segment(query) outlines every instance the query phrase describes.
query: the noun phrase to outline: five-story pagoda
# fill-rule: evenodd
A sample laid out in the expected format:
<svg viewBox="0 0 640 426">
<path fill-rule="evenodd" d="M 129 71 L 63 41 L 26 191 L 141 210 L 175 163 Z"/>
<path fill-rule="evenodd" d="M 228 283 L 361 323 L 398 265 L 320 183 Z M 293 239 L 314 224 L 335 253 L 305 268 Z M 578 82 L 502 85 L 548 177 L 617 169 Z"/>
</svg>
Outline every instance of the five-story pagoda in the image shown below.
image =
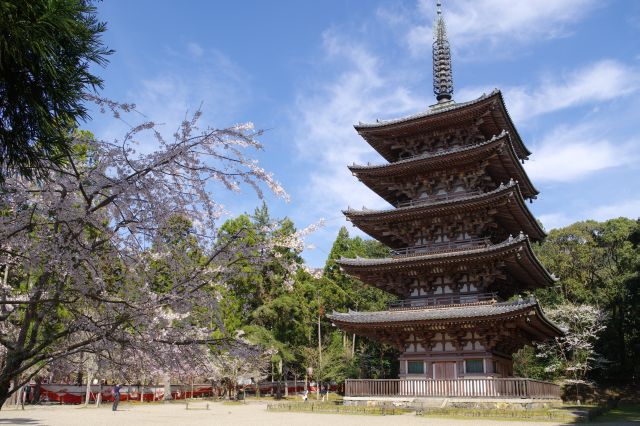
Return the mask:
<svg viewBox="0 0 640 426">
<path fill-rule="evenodd" d="M 356 177 L 394 207 L 386 210 L 348 210 L 343 213 L 355 226 L 391 248 L 391 257 L 381 259 L 341 259 L 339 263 L 344 271 L 368 284 L 397 295 L 402 299 L 385 311 L 334 313 L 328 317 L 343 330 L 396 346 L 400 351 L 400 379 L 458 379 L 474 377 L 508 377 L 513 375 L 512 354 L 524 345 L 561 335 L 561 331 L 545 317 L 536 300 L 513 297 L 526 291 L 553 284 L 555 280 L 537 260 L 529 241 L 540 241 L 546 235 L 528 209 L 525 200 L 534 200 L 538 193 L 521 165 L 529 155 L 508 114 L 501 94 L 498 90 L 469 102 L 457 103 L 452 100 L 453 91 L 450 52 L 439 2 L 433 49 L 434 87 L 437 103 L 423 112 L 404 118 L 354 126 L 359 134 L 386 160 L 386 164 L 348 167 Z"/>
</svg>

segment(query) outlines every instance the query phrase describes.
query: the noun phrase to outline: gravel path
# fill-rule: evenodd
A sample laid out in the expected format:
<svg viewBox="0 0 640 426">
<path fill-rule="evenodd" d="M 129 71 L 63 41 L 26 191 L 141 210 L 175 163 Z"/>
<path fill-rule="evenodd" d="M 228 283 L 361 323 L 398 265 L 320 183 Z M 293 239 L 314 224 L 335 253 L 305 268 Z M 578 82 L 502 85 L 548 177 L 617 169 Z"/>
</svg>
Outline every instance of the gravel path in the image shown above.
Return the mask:
<svg viewBox="0 0 640 426">
<path fill-rule="evenodd" d="M 215 425 L 243 426 L 268 425 L 331 426 L 345 425 L 364 426 L 418 425 L 427 426 L 463 425 L 476 426 L 510 426 L 514 425 L 543 426 L 559 425 L 562 423 L 544 422 L 528 422 L 524 423 L 507 421 L 442 419 L 416 417 L 412 414 L 393 416 L 364 416 L 360 415 L 268 412 L 265 403 L 251 403 L 244 405 L 226 405 L 216 402 L 210 404 L 210 410 L 186 410 L 184 405 L 179 403 L 134 405 L 121 404 L 121 410 L 114 412 L 107 406 L 86 408 L 78 406 L 46 406 L 26 407 L 24 411 L 11 408 L 0 410 L 0 425 L 26 425 L 69 426 L 80 425 L 84 426 L 103 425 L 116 426 L 133 425 Z"/>
</svg>

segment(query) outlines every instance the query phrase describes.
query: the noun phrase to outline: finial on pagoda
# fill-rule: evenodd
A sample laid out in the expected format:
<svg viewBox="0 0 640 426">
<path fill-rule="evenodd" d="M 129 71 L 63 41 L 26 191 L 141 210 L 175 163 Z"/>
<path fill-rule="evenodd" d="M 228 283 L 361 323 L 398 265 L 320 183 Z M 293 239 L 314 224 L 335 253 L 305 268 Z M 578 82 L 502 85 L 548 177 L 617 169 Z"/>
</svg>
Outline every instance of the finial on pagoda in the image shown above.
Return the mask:
<svg viewBox="0 0 640 426">
<path fill-rule="evenodd" d="M 433 58 L 433 86 L 437 101 L 441 103 L 452 100 L 453 88 L 451 59 L 450 48 L 446 32 L 446 28 L 441 8 L 441 1 L 437 0 L 437 15 L 434 27 Z"/>
</svg>

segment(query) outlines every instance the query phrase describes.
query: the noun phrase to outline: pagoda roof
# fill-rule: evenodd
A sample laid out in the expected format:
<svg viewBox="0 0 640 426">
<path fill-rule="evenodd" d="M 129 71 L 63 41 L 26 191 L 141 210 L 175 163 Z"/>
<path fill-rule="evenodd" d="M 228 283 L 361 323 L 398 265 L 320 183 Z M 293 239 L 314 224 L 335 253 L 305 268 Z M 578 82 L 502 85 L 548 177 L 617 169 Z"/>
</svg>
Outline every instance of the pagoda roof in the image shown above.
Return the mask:
<svg viewBox="0 0 640 426">
<path fill-rule="evenodd" d="M 382 340 L 401 341 L 409 333 L 419 333 L 432 328 L 443 332 L 449 327 L 455 329 L 459 327 L 472 328 L 491 327 L 492 323 L 513 321 L 519 318 L 527 318 L 519 324 L 539 340 L 564 335 L 563 331 L 550 321 L 544 314 L 540 306 L 534 298 L 529 298 L 506 302 L 482 302 L 442 307 L 432 307 L 416 309 L 394 310 L 367 312 L 360 312 L 350 311 L 346 313 L 334 312 L 327 316 L 332 322 L 342 329 L 362 335 Z M 376 330 L 387 330 L 389 333 L 381 334 Z M 398 334 L 406 334 L 398 339 Z"/>
<path fill-rule="evenodd" d="M 364 312 L 350 311 L 346 313 L 334 312 L 326 317 L 337 323 L 368 324 L 378 324 L 412 322 L 474 319 L 507 315 L 528 310 L 533 307 L 540 309 L 535 297 L 506 302 L 482 302 L 441 307 L 430 307 L 417 309 L 413 308 L 407 309 L 395 309 L 382 311 Z M 561 335 L 562 331 L 552 324 L 541 312 L 541 316 Z"/>
<path fill-rule="evenodd" d="M 394 239 L 389 230 L 389 224 L 407 221 L 431 221 L 433 217 L 440 217 L 458 212 L 485 209 L 499 209 L 498 215 L 508 232 L 516 233 L 522 230 L 534 241 L 542 240 L 546 235 L 544 231 L 529 210 L 516 182 L 511 181 L 489 192 L 478 194 L 465 195 L 454 198 L 427 200 L 421 203 L 392 209 L 376 210 L 365 209 L 361 210 L 348 209 L 342 212 L 352 223 L 367 234 L 393 248 L 399 248 L 398 241 Z"/>
<path fill-rule="evenodd" d="M 516 237 L 511 237 L 499 244 L 493 244 L 483 247 L 411 253 L 406 255 L 392 257 L 372 259 L 359 258 L 353 259 L 341 258 L 337 262 L 347 274 L 354 276 L 366 283 L 395 294 L 404 295 L 402 285 L 413 281 L 415 277 L 433 274 L 433 270 L 437 270 L 462 268 L 469 271 L 476 265 L 483 266 L 493 261 L 497 261 L 503 264 L 512 277 L 516 279 L 520 286 L 531 289 L 552 285 L 557 279 L 548 272 L 541 264 L 534 253 L 527 236 L 521 233 Z M 507 293 L 514 294 L 518 292 L 519 288 L 509 288 Z M 389 276 L 393 277 L 395 283 L 391 284 L 384 279 Z"/>
<path fill-rule="evenodd" d="M 430 129 L 457 126 L 460 122 L 482 116 L 489 112 L 498 130 L 505 130 L 513 135 L 515 149 L 520 159 L 526 159 L 531 153 L 525 146 L 510 117 L 500 90 L 496 89 L 488 94 L 484 94 L 477 99 L 461 103 L 456 103 L 452 101 L 432 105 L 425 111 L 415 114 L 399 118 L 387 120 L 378 120 L 372 123 L 359 123 L 353 126 L 366 141 L 388 161 L 394 161 L 396 158 L 390 147 L 389 138 L 413 135 Z"/>
<path fill-rule="evenodd" d="M 419 172 L 428 172 L 446 169 L 453 166 L 470 164 L 474 165 L 483 160 L 493 158 L 497 155 L 500 161 L 493 166 L 495 176 L 504 182 L 514 179 L 519 180 L 524 198 L 534 198 L 539 192 L 530 181 L 515 152 L 509 134 L 504 131 L 489 140 L 471 145 L 441 151 L 434 153 L 428 153 L 395 162 L 376 165 L 350 165 L 349 169 L 357 178 L 392 205 L 397 201 L 394 194 L 380 178 L 385 177 L 412 176 Z"/>
</svg>

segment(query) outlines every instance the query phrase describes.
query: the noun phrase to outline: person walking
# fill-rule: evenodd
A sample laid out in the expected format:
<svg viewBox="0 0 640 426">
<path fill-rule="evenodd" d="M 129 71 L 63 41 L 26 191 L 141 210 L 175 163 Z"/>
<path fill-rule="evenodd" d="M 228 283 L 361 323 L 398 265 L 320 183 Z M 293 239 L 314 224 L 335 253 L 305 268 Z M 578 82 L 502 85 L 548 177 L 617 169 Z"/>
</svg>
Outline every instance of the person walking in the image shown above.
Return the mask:
<svg viewBox="0 0 640 426">
<path fill-rule="evenodd" d="M 328 390 L 326 385 L 323 385 L 320 391 L 320 393 L 322 397 L 322 400 L 324 403 L 325 399 L 328 400 Z"/>
<path fill-rule="evenodd" d="M 304 402 L 307 402 L 308 398 L 308 389 L 305 388 L 303 392 L 302 398 Z"/>
<path fill-rule="evenodd" d="M 113 411 L 117 411 L 118 403 L 119 405 L 120 395 L 121 384 L 117 384 L 113 386 L 112 391 L 113 397 L 114 399 L 112 409 Z"/>
</svg>

